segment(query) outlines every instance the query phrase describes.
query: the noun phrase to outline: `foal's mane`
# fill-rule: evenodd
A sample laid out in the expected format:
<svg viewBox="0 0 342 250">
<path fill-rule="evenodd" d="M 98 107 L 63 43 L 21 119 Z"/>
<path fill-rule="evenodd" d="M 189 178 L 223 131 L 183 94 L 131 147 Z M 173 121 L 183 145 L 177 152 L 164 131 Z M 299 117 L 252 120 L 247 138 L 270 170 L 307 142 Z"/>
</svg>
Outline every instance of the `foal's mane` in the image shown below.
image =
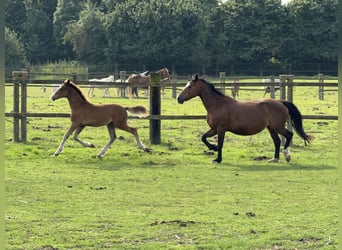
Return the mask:
<svg viewBox="0 0 342 250">
<path fill-rule="evenodd" d="M 88 102 L 88 101 L 85 95 L 81 89 L 74 83 L 68 79 L 66 83 L 67 84 L 74 89 L 77 93 L 78 94 L 79 94 L 82 100 Z"/>
</svg>

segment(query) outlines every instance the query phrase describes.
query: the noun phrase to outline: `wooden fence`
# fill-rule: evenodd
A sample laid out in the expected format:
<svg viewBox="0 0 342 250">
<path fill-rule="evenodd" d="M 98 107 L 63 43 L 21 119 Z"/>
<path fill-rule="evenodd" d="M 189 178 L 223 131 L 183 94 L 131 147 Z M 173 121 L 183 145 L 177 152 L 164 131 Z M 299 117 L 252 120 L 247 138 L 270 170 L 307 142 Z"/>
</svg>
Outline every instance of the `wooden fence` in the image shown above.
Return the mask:
<svg viewBox="0 0 342 250">
<path fill-rule="evenodd" d="M 59 80 L 35 80 L 31 83 L 26 76 L 21 76 L 19 72 L 13 79 L 6 81 L 8 85 L 13 86 L 13 111 L 5 114 L 6 117 L 13 117 L 13 142 L 27 142 L 27 117 L 58 118 L 70 118 L 70 113 L 37 113 L 27 112 L 27 86 L 33 86 L 40 87 L 44 85 L 53 86 L 62 82 Z M 161 101 L 161 88 L 159 75 L 152 75 L 150 84 L 146 85 L 150 90 L 150 115 L 141 119 L 146 119 L 150 120 L 150 140 L 152 144 L 160 144 L 161 125 L 160 127 L 161 120 L 185 120 L 206 119 L 206 115 L 163 115 L 160 113 Z M 324 93 L 326 87 L 331 87 L 327 91 L 337 90 L 338 84 L 334 83 L 325 83 L 322 74 L 316 82 L 294 82 L 294 75 L 279 75 L 280 83 L 276 83 L 272 81 L 268 84 L 271 91 L 271 97 L 275 98 L 274 91 L 279 88 L 280 94 L 280 99 L 292 101 L 293 93 L 293 88 L 296 86 L 317 87 L 320 99 L 324 99 Z M 215 85 L 223 91 L 237 88 L 233 85 L 234 79 L 230 78 L 230 83 L 226 83 L 226 79 L 224 74 L 220 74 L 220 82 Z M 163 83 L 163 87 L 172 88 L 172 96 L 176 99 L 177 89 L 184 88 L 184 78 L 181 82 L 174 80 L 170 83 Z M 238 87 L 240 91 L 247 90 L 247 87 L 261 87 L 264 92 L 265 83 L 259 82 L 241 82 L 242 78 L 238 82 Z M 303 119 L 338 120 L 338 115 L 303 115 Z M 127 83 L 119 83 L 115 82 L 110 85 L 116 88 L 127 87 Z M 76 81 L 80 86 L 84 85 L 89 86 L 89 81 Z M 107 85 L 110 83 L 99 82 L 96 85 Z"/>
</svg>

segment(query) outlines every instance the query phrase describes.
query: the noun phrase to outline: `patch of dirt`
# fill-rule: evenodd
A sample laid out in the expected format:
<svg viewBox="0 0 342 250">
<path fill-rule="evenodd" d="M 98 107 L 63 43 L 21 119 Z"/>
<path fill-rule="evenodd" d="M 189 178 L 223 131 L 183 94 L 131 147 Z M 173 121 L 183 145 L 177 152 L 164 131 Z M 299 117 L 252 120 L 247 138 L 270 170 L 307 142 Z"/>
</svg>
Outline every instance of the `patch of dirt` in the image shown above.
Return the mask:
<svg viewBox="0 0 342 250">
<path fill-rule="evenodd" d="M 205 149 L 204 154 L 207 155 L 213 155 L 216 154 L 212 151 L 206 151 Z"/>
<path fill-rule="evenodd" d="M 196 222 L 194 221 L 189 220 L 191 221 L 189 221 L 175 220 L 172 220 L 168 221 L 162 221 L 160 222 L 156 221 L 150 224 L 150 226 L 154 226 L 166 224 L 166 225 L 170 225 L 174 224 L 179 226 L 182 227 L 186 227 L 191 224 L 196 224 Z"/>
<path fill-rule="evenodd" d="M 258 157 L 253 157 L 252 160 L 259 161 L 269 160 L 268 159 L 266 156 L 256 156 Z"/>
<path fill-rule="evenodd" d="M 307 243 L 312 243 L 317 242 L 321 240 L 320 238 L 311 237 L 309 238 L 302 238 L 298 241 L 304 244 Z"/>
<path fill-rule="evenodd" d="M 251 212 L 246 212 L 246 216 L 250 217 L 254 217 L 257 215 L 255 213 Z"/>
</svg>

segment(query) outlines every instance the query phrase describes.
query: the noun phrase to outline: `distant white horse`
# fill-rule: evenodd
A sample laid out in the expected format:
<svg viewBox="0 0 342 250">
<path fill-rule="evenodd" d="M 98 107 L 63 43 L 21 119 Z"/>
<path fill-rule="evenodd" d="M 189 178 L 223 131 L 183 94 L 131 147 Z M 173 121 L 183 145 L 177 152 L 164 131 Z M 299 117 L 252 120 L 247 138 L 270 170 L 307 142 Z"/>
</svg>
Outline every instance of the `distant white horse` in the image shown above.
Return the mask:
<svg viewBox="0 0 342 250">
<path fill-rule="evenodd" d="M 265 85 L 265 89 L 264 98 L 266 94 L 267 93 L 271 93 L 271 88 L 270 83 L 272 82 L 270 78 L 264 78 L 266 79 L 262 79 L 262 83 L 266 84 Z M 278 90 L 279 90 L 280 80 L 279 78 L 275 78 L 274 81 L 275 85 L 274 88 L 275 86 L 275 91 Z"/>
<path fill-rule="evenodd" d="M 101 85 L 91 84 L 88 91 L 88 96 L 94 97 L 94 90 L 95 88 L 99 88 L 103 90 L 102 98 L 103 97 L 110 97 L 109 86 L 111 85 Z M 105 78 L 97 79 L 98 78 L 89 79 L 89 82 L 105 82 L 110 83 L 114 82 L 114 77 L 115 76 L 111 75 Z"/>
</svg>

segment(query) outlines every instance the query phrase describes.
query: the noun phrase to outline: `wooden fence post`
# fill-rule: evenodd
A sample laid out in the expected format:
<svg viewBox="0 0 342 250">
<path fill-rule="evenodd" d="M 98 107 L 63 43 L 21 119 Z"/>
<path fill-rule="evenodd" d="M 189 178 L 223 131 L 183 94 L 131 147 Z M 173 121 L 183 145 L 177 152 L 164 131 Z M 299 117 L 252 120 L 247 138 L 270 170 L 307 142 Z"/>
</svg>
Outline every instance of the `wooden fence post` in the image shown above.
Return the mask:
<svg viewBox="0 0 342 250">
<path fill-rule="evenodd" d="M 172 98 L 176 99 L 177 97 L 177 89 L 176 82 L 177 74 L 174 72 L 172 72 L 171 82 L 172 84 Z"/>
<path fill-rule="evenodd" d="M 19 127 L 20 127 L 19 122 L 19 106 L 20 94 L 19 81 L 15 81 L 13 84 L 13 111 L 14 115 L 13 120 L 13 141 L 15 142 L 19 142 L 19 132 L 20 134 Z"/>
<path fill-rule="evenodd" d="M 321 74 L 318 74 L 319 88 L 319 100 L 324 100 L 324 81 L 323 74 L 319 73 Z"/>
<path fill-rule="evenodd" d="M 225 80 L 226 72 L 219 72 L 220 78 L 220 82 L 222 94 L 223 92 L 225 95 Z"/>
<path fill-rule="evenodd" d="M 161 102 L 160 85 L 161 77 L 160 73 L 151 73 L 150 76 L 150 115 L 152 116 L 157 115 L 159 116 L 161 112 Z M 160 119 L 152 119 L 154 118 L 150 119 L 150 140 L 152 144 L 160 144 L 161 140 L 161 123 Z"/>
<path fill-rule="evenodd" d="M 26 115 L 27 111 L 27 80 L 23 80 L 21 83 L 21 141 L 23 142 L 27 142 L 27 119 Z"/>
<path fill-rule="evenodd" d="M 126 77 L 126 71 L 120 71 L 120 77 L 121 83 L 125 83 Z M 125 97 L 126 95 L 126 88 L 124 87 L 120 87 L 120 93 L 121 97 Z"/>
<path fill-rule="evenodd" d="M 14 121 L 13 142 L 20 142 L 20 133 L 21 135 L 21 141 L 26 143 L 27 139 L 27 120 L 26 116 L 27 110 L 27 80 L 30 73 L 26 70 L 19 71 L 13 71 L 12 76 L 15 81 L 14 84 L 13 97 L 14 107 L 13 111 L 14 115 Z M 20 105 L 21 102 L 21 107 Z M 21 125 L 21 130 L 20 128 Z"/>
<path fill-rule="evenodd" d="M 275 99 L 275 79 L 274 75 L 271 75 L 270 81 L 271 79 L 270 88 L 270 97 L 273 99 Z"/>
<path fill-rule="evenodd" d="M 281 94 L 280 99 L 282 100 L 286 100 L 290 102 L 293 102 L 293 81 L 294 75 L 280 75 L 280 88 Z M 289 117 L 287 129 L 292 132 L 293 131 L 292 124 L 290 119 Z M 282 143 L 284 146 L 285 142 L 285 139 L 282 135 Z M 287 87 L 287 94 L 286 91 L 286 85 Z M 289 145 L 292 145 L 292 141 L 291 144 Z"/>
</svg>

